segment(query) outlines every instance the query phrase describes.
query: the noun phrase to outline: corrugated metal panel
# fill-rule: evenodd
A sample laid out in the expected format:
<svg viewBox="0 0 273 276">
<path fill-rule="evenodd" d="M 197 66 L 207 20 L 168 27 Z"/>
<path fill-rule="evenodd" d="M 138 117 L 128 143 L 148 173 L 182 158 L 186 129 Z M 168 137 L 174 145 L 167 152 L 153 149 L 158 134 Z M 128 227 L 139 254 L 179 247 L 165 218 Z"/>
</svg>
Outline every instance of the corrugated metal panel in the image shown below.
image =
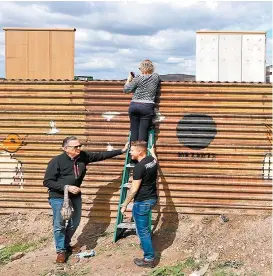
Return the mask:
<svg viewBox="0 0 273 276">
<path fill-rule="evenodd" d="M 272 84 L 226 83 L 199 83 L 163 82 L 158 107 L 156 129 L 156 147 L 160 165 L 159 181 L 160 205 L 159 212 L 176 213 L 176 212 L 213 214 L 224 213 L 248 213 L 271 212 L 271 191 L 272 166 L 271 142 L 272 98 L 271 94 Z M 128 107 L 131 96 L 122 92 L 123 82 L 114 81 L 71 82 L 65 81 L 41 82 L 3 81 L 0 85 L 0 118 L 1 124 L 0 137 L 0 206 L 3 213 L 11 211 L 37 208 L 48 210 L 47 191 L 41 184 L 48 161 L 60 152 L 61 141 L 68 135 L 77 135 L 85 145 L 85 149 L 94 151 L 121 148 L 127 140 L 129 129 Z M 92 164 L 88 167 L 88 173 L 82 186 L 84 203 L 83 214 L 91 217 L 93 221 L 109 221 L 115 219 L 118 202 L 124 155 L 116 158 Z"/>
</svg>

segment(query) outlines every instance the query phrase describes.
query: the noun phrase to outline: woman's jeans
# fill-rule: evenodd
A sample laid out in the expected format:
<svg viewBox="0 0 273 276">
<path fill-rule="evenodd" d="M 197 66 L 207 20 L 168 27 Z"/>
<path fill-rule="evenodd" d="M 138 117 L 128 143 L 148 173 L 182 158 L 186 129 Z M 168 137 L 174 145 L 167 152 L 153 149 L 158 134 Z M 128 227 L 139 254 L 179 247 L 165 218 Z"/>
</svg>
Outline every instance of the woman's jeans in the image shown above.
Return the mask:
<svg viewBox="0 0 273 276">
<path fill-rule="evenodd" d="M 136 140 L 144 141 L 148 142 L 148 132 L 151 125 L 154 114 L 154 108 L 155 104 L 151 103 L 143 103 L 131 102 L 129 108 L 128 112 L 129 112 L 130 121 L 131 141 L 138 141 Z"/>
<path fill-rule="evenodd" d="M 136 227 L 136 231 L 141 243 L 142 248 L 144 252 L 144 259 L 148 261 L 152 261 L 154 259 L 155 255 L 155 254 L 152 243 L 151 234 L 149 226 L 149 219 L 150 213 L 152 209 L 156 204 L 157 203 L 157 199 L 148 199 L 150 200 L 140 201 L 134 202 L 133 208 L 132 212 Z"/>
<path fill-rule="evenodd" d="M 80 196 L 72 198 L 70 198 L 73 205 L 74 211 L 72 218 L 68 221 L 67 226 L 62 218 L 61 213 L 61 211 L 63 203 L 63 198 L 50 198 L 49 200 L 49 204 L 50 204 L 53 211 L 53 228 L 55 244 L 57 253 L 65 252 L 69 246 L 72 237 L 80 223 L 81 218 L 82 204 L 82 200 Z"/>
</svg>

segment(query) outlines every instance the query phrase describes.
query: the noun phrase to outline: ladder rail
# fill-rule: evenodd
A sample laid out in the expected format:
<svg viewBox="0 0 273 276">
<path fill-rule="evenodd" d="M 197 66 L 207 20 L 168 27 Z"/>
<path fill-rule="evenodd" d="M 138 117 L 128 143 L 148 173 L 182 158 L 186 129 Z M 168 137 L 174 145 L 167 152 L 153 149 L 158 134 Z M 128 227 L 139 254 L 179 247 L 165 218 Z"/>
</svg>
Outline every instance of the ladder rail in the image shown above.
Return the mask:
<svg viewBox="0 0 273 276">
<path fill-rule="evenodd" d="M 149 133 L 148 144 L 147 146 L 148 150 L 147 155 L 149 156 L 151 155 L 149 149 L 151 149 L 155 142 L 154 139 L 155 141 L 155 135 L 154 128 L 150 130 Z M 151 233 L 152 229 L 152 209 L 149 213 L 149 230 Z"/>
<path fill-rule="evenodd" d="M 119 232 L 118 226 L 123 220 L 123 215 L 120 211 L 121 206 L 125 199 L 126 199 L 127 193 L 127 188 L 123 186 L 128 183 L 129 177 L 129 171 L 126 167 L 126 166 L 130 161 L 130 155 L 129 148 L 126 153 L 126 155 L 124 165 L 122 178 L 122 182 L 120 196 L 118 207 L 117 217 L 115 227 L 114 242 L 116 242 L 118 237 L 118 230 Z M 130 141 L 130 135 L 131 137 L 130 133 L 129 136 L 128 141 Z"/>
</svg>

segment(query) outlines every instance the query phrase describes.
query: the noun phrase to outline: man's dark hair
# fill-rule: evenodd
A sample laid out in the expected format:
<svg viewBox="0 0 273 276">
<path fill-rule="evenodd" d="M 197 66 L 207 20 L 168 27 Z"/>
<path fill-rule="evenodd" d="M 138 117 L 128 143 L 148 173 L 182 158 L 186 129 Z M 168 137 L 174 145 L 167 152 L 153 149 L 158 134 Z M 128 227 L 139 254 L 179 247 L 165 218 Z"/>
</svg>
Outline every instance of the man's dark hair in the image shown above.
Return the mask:
<svg viewBox="0 0 273 276">
<path fill-rule="evenodd" d="M 68 137 L 67 137 L 63 140 L 62 147 L 66 147 L 70 141 L 74 140 L 78 140 L 76 136 L 70 136 Z"/>
</svg>

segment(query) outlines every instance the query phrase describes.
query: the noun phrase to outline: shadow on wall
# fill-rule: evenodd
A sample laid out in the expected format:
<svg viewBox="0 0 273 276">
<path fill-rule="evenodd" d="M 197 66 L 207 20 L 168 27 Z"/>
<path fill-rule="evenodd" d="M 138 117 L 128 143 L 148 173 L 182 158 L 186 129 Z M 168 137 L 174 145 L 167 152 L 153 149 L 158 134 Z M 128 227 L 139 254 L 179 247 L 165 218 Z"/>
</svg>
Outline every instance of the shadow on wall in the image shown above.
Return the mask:
<svg viewBox="0 0 273 276">
<path fill-rule="evenodd" d="M 160 262 L 161 256 L 163 251 L 170 247 L 173 243 L 175 239 L 177 230 L 179 225 L 179 221 L 178 214 L 171 196 L 168 183 L 165 178 L 161 168 L 159 168 L 159 174 L 161 178 L 161 182 L 163 186 L 163 190 L 165 195 L 166 201 L 166 205 L 160 205 L 160 201 L 157 207 L 158 213 L 156 221 L 154 225 L 153 242 L 156 254 L 156 266 Z M 160 225 L 159 228 L 155 229 Z"/>
<path fill-rule="evenodd" d="M 88 215 L 89 217 L 88 221 L 84 227 L 80 235 L 77 240 L 77 244 L 76 245 L 81 247 L 86 246 L 86 249 L 94 249 L 97 245 L 98 238 L 104 235 L 111 222 L 111 218 L 110 201 L 114 193 L 119 191 L 119 187 L 122 180 L 122 173 L 117 180 L 116 178 L 113 182 L 108 183 L 107 185 L 100 188 L 99 189 L 95 198 L 93 202 L 93 205 Z M 98 223 L 95 218 L 90 215 L 94 212 L 103 204 L 104 207 L 103 211 L 105 220 L 106 221 L 102 223 Z M 107 195 L 104 193 L 107 188 L 111 188 L 113 191 L 113 193 Z"/>
<path fill-rule="evenodd" d="M 178 213 L 177 212 L 173 201 L 172 200 L 170 192 L 168 183 L 165 178 L 159 162 L 159 175 L 161 178 L 161 182 L 163 186 L 163 190 L 166 200 L 166 205 L 162 205 L 160 202 L 160 197 L 158 204 L 155 208 L 158 211 L 156 220 L 153 225 L 153 244 L 155 249 L 156 255 L 156 266 L 160 261 L 162 252 L 172 245 L 175 239 L 177 230 L 179 225 Z M 160 132 L 159 125 L 162 123 L 160 117 L 159 120 L 155 120 L 154 123 L 156 135 L 155 147 L 156 149 L 157 140 L 159 136 Z M 161 94 L 162 92 L 161 87 L 161 83 L 157 95 L 156 99 L 156 103 L 157 109 L 160 104 Z M 158 109 L 159 114 L 160 114 L 160 110 Z"/>
</svg>

